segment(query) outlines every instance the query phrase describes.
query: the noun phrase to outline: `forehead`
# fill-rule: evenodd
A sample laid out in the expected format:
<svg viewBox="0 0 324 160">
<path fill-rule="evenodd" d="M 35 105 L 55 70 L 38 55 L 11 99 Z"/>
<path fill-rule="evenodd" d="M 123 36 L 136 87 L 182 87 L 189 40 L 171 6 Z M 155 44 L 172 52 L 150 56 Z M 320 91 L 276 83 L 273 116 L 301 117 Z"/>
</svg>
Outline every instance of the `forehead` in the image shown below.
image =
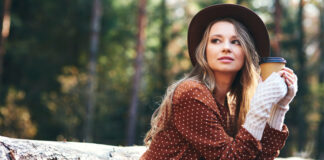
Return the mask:
<svg viewBox="0 0 324 160">
<path fill-rule="evenodd" d="M 210 35 L 218 34 L 221 35 L 236 36 L 237 34 L 235 28 L 233 24 L 227 21 L 219 21 L 215 23 L 214 23 L 211 28 L 210 31 Z"/>
</svg>

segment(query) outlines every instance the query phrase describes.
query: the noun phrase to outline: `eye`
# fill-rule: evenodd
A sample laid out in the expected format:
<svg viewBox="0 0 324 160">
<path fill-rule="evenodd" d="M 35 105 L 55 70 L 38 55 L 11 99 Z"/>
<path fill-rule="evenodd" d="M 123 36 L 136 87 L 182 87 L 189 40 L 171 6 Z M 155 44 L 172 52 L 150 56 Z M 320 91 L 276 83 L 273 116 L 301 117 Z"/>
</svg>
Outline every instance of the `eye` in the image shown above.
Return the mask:
<svg viewBox="0 0 324 160">
<path fill-rule="evenodd" d="M 237 45 L 241 45 L 240 41 L 238 40 L 232 40 L 231 43 Z"/>
<path fill-rule="evenodd" d="M 212 41 L 210 42 L 215 43 L 220 43 L 220 39 L 216 38 L 214 38 L 210 40 Z"/>
</svg>

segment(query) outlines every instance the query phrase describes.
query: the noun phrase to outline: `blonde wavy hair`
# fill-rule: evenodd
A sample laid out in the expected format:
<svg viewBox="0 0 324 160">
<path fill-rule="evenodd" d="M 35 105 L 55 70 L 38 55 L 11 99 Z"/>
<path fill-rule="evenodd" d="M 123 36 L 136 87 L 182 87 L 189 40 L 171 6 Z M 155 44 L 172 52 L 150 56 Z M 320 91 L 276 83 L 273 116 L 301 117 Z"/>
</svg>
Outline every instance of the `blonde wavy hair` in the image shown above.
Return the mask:
<svg viewBox="0 0 324 160">
<path fill-rule="evenodd" d="M 148 131 L 144 140 L 145 145 L 150 145 L 150 142 L 154 139 L 156 134 L 164 130 L 167 126 L 171 118 L 172 112 L 172 100 L 173 94 L 177 86 L 182 82 L 189 79 L 199 81 L 206 85 L 212 94 L 215 92 L 215 80 L 213 72 L 208 65 L 206 56 L 205 52 L 211 27 L 217 22 L 222 21 L 229 22 L 234 25 L 237 35 L 245 54 L 245 61 L 243 66 L 236 76 L 229 92 L 227 95 L 228 105 L 236 105 L 236 119 L 235 117 L 236 133 L 240 126 L 244 123 L 246 115 L 249 109 L 251 99 L 253 95 L 258 82 L 259 76 L 259 57 L 256 51 L 253 40 L 249 34 L 245 26 L 233 19 L 229 18 L 225 18 L 216 20 L 210 23 L 205 31 L 202 39 L 196 50 L 196 54 L 195 54 L 197 62 L 193 68 L 190 73 L 168 87 L 165 95 L 159 107 L 155 111 L 152 116 L 151 121 L 151 129 Z"/>
</svg>

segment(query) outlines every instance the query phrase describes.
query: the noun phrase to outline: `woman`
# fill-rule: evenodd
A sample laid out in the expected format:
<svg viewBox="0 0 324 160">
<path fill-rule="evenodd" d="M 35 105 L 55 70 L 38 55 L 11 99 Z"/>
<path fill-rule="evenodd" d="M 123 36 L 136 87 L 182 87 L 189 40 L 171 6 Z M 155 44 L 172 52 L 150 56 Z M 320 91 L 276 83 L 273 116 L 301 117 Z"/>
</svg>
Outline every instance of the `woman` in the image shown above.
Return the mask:
<svg viewBox="0 0 324 160">
<path fill-rule="evenodd" d="M 289 108 L 289 104 L 297 92 L 297 78 L 291 69 L 285 68 L 278 72 L 271 75 L 262 82 L 259 75 L 259 57 L 269 56 L 269 39 L 267 31 L 262 21 L 253 11 L 241 6 L 230 4 L 222 4 L 208 7 L 197 13 L 189 25 L 188 38 L 188 48 L 193 67 L 192 71 L 182 79 L 169 87 L 162 103 L 152 116 L 151 127 L 144 141 L 149 147 L 140 159 L 233 159 L 237 160 L 252 159 L 273 159 L 279 154 L 279 150 L 283 147 L 288 135 L 288 129 L 283 123 L 285 115 Z"/>
</svg>

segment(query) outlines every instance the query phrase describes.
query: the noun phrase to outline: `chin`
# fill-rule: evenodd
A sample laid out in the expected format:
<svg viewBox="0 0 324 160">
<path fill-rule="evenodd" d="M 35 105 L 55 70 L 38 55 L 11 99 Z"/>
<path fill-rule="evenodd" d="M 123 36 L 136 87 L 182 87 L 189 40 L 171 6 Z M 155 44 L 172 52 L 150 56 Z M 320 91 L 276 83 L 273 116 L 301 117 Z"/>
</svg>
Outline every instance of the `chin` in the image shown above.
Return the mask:
<svg viewBox="0 0 324 160">
<path fill-rule="evenodd" d="M 240 69 L 235 68 L 221 67 L 215 67 L 213 68 L 211 67 L 212 70 L 218 72 L 234 72 L 235 73 L 239 71 Z"/>
<path fill-rule="evenodd" d="M 219 72 L 230 73 L 236 73 L 240 70 L 224 70 L 222 71 Z"/>
</svg>

